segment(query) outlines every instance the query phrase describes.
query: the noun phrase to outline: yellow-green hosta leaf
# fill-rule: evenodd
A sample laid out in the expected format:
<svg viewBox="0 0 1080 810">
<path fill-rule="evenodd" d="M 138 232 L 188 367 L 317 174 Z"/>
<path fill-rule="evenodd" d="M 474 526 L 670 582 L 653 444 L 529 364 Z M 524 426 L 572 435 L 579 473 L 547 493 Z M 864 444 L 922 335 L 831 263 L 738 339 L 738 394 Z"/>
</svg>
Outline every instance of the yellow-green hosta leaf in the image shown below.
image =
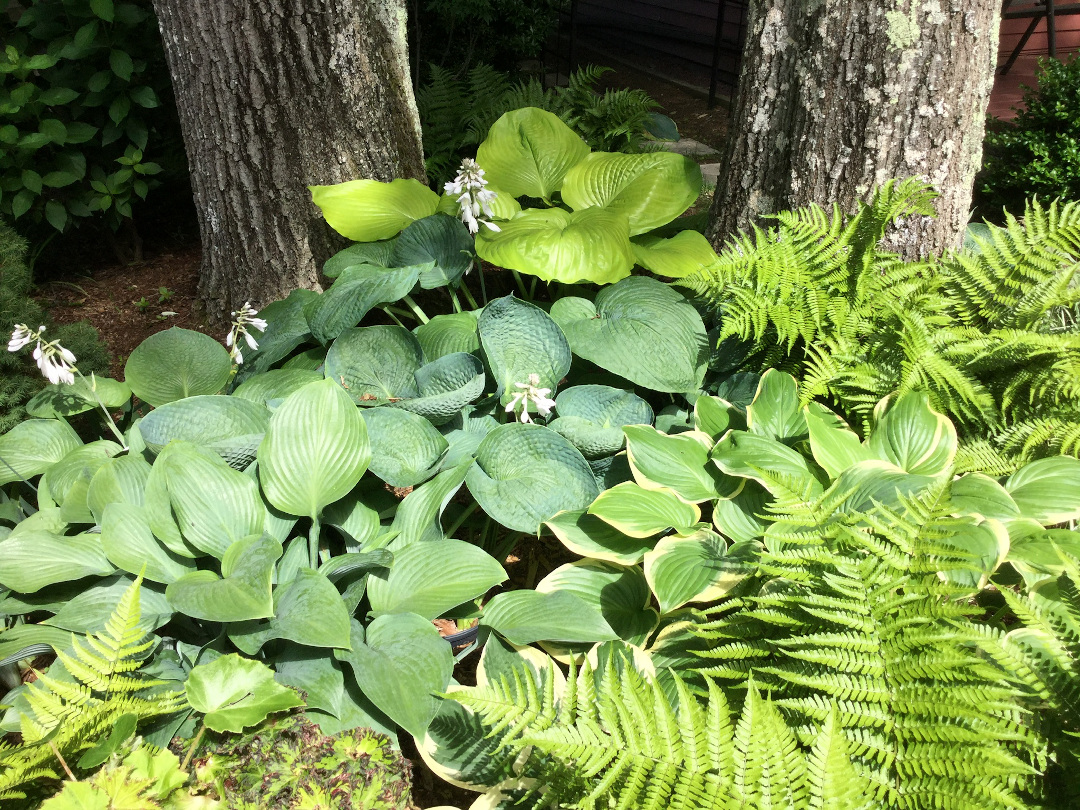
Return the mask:
<svg viewBox="0 0 1080 810">
<path fill-rule="evenodd" d="M 632 247 L 638 264 L 653 273 L 670 278 L 681 278 L 701 272 L 712 266 L 719 261 L 717 254 L 705 236 L 698 231 L 689 230 L 679 232 L 674 237 L 664 238 L 645 234 L 631 238 Z"/>
<path fill-rule="evenodd" d="M 562 511 L 543 523 L 571 552 L 584 557 L 626 565 L 633 565 L 641 562 L 646 552 L 654 546 L 655 540 L 636 538 L 624 534 L 596 516 L 590 514 L 585 510 Z"/>
<path fill-rule="evenodd" d="M 672 528 L 682 532 L 688 531 L 700 519 L 701 513 L 698 507 L 681 499 L 674 491 L 665 488 L 647 489 L 627 481 L 601 493 L 588 509 L 589 514 L 596 516 L 626 535 L 638 538 L 647 538 Z"/>
<path fill-rule="evenodd" d="M 627 440 L 627 455 L 634 479 L 641 487 L 648 489 L 670 489 L 685 501 L 696 503 L 731 496 L 741 484 L 741 479 L 726 477 L 710 462 L 709 455 L 713 442 L 708 435 L 695 430 L 673 435 L 664 434 L 649 426 L 638 425 L 623 427 Z"/>
<path fill-rule="evenodd" d="M 73 536 L 62 536 L 46 530 L 30 530 L 12 534 L 0 543 L 0 584 L 18 593 L 33 593 L 49 586 L 90 576 L 106 576 L 115 570 L 103 552 L 100 534 L 81 534 Z"/>
<path fill-rule="evenodd" d="M 596 560 L 583 560 L 559 566 L 537 584 L 536 591 L 540 593 L 567 592 L 577 596 L 600 612 L 604 619 L 621 639 L 635 646 L 642 645 L 658 624 L 659 614 L 650 606 L 651 598 L 649 587 L 641 568 L 635 565 L 627 566 Z"/>
<path fill-rule="evenodd" d="M 556 115 L 538 108 L 528 107 L 509 112 L 500 117 L 491 127 L 486 138 L 477 148 L 477 161 L 489 183 L 515 197 L 525 196 L 548 199 L 562 187 L 565 174 L 589 154 L 589 146 Z"/>
<path fill-rule="evenodd" d="M 876 423 L 866 443 L 874 457 L 892 463 L 913 474 L 942 475 L 950 471 L 957 452 L 957 433 L 950 419 L 930 408 L 928 395 L 924 392 L 910 392 L 893 402 L 884 399 L 875 409 Z"/>
<path fill-rule="evenodd" d="M 101 523 L 105 507 L 111 503 L 122 503 L 142 507 L 145 487 L 152 468 L 141 456 L 126 455 L 113 458 L 99 469 L 91 480 L 87 494 L 87 503 L 97 523 Z"/>
<path fill-rule="evenodd" d="M 388 183 L 367 179 L 349 181 L 334 185 L 309 186 L 313 201 L 320 208 L 327 223 L 341 235 L 358 242 L 369 242 L 393 237 L 412 222 L 434 214 L 438 206 L 439 196 L 417 180 L 399 178 Z"/>
<path fill-rule="evenodd" d="M 807 435 L 807 427 L 805 417 L 800 409 L 798 383 L 792 375 L 769 369 L 760 379 L 755 397 L 747 409 L 747 429 L 753 433 L 782 441 L 800 438 Z"/>
<path fill-rule="evenodd" d="M 135 396 L 156 408 L 170 402 L 192 396 L 214 394 L 220 391 L 228 381 L 233 369 L 232 359 L 223 345 L 207 335 L 189 330 L 174 327 L 149 337 L 133 350 L 125 366 L 125 379 Z"/>
<path fill-rule="evenodd" d="M 629 276 L 634 264 L 626 218 L 621 214 L 596 207 L 568 213 L 559 208 L 524 210 L 510 221 L 501 222 L 497 233 L 483 227 L 477 236 L 476 250 L 479 257 L 495 265 L 534 275 L 546 281 L 557 281 L 570 284 L 581 282 L 609 284 Z"/>
<path fill-rule="evenodd" d="M 349 493 L 367 469 L 371 456 L 365 422 L 350 397 L 335 381 L 328 379 L 307 385 L 290 395 L 275 411 L 266 435 L 258 451 L 260 481 L 266 498 L 273 506 L 291 515 L 317 517 L 324 507 Z"/>
<path fill-rule="evenodd" d="M 120 502 L 113 502 L 106 505 L 101 523 L 101 541 L 103 550 L 110 562 L 120 569 L 129 573 L 142 576 L 149 581 L 170 584 L 185 575 L 196 571 L 194 561 L 173 554 L 153 535 L 145 512 L 141 506 Z"/>
<path fill-rule="evenodd" d="M 718 441 L 729 429 L 746 429 L 745 414 L 728 401 L 720 397 L 703 395 L 698 397 L 695 403 L 693 416 L 695 429 L 708 435 L 713 442 Z"/>
<path fill-rule="evenodd" d="M 492 213 L 492 220 L 509 220 L 522 210 L 519 202 L 510 194 L 494 186 L 489 183 L 484 189 L 495 194 L 495 198 L 489 202 L 489 207 Z M 461 195 L 454 195 L 442 194 L 439 199 L 438 212 L 455 217 L 460 217 L 461 205 L 458 200 Z"/>
<path fill-rule="evenodd" d="M 656 279 L 634 275 L 600 291 L 593 302 L 577 297 L 563 297 L 551 307 L 551 316 L 562 329 L 574 353 L 591 362 L 638 385 L 657 391 L 679 393 L 697 390 L 701 384 L 708 364 L 709 344 L 701 315 L 684 297 Z"/>
<path fill-rule="evenodd" d="M 954 532 L 949 539 L 950 545 L 954 545 L 970 556 L 966 561 L 966 569 L 946 571 L 946 575 L 950 581 L 970 588 L 973 593 L 986 587 L 990 578 L 1005 559 L 1010 549 L 1010 541 L 1008 531 L 1002 523 L 995 519 L 978 520 L 974 518 L 966 518 L 950 525 Z"/>
<path fill-rule="evenodd" d="M 643 234 L 678 217 L 697 200 L 703 184 L 699 166 L 687 156 L 662 151 L 639 154 L 591 153 L 567 172 L 561 190 L 563 201 L 576 211 L 598 206 L 627 216 L 631 235 Z"/>
<path fill-rule="evenodd" d="M 200 570 L 181 577 L 167 587 L 166 596 L 171 606 L 177 611 L 194 618 L 218 622 L 234 622 L 273 617 L 274 613 L 271 585 L 275 562 L 283 555 L 282 545 L 269 535 L 263 534 L 242 539 L 231 545 L 221 563 L 222 577 L 209 570 Z"/>
<path fill-rule="evenodd" d="M 398 507 L 391 529 L 398 533 L 391 546 L 395 551 L 412 543 L 443 540 L 444 536 L 441 524 L 441 516 L 446 507 L 462 485 L 472 465 L 471 461 L 446 469 L 407 495 Z"/>
<path fill-rule="evenodd" d="M 459 540 L 447 539 L 433 542 L 415 542 L 395 551 L 393 563 L 387 574 L 370 576 L 367 590 L 372 610 L 376 615 L 394 613 L 415 613 L 429 620 L 435 619 L 450 609 L 483 595 L 493 587 L 505 581 L 507 576 L 501 564 L 477 546 Z"/>
<path fill-rule="evenodd" d="M 1011 476 L 1004 485 L 1024 517 L 1032 518 L 1047 526 L 1080 519 L 1080 460 L 1067 455 L 1037 460 L 1026 465 Z"/>
<path fill-rule="evenodd" d="M 657 597 L 662 615 L 666 614 L 688 603 L 716 601 L 727 594 L 740 582 L 754 572 L 752 546 L 748 544 L 730 550 L 720 536 L 707 529 L 701 529 L 683 537 L 678 535 L 661 538 L 656 547 L 645 555 L 644 573 L 650 587 Z"/>
<path fill-rule="evenodd" d="M 780 495 L 792 492 L 805 493 L 809 496 L 822 493 L 822 487 L 812 473 L 805 459 L 799 453 L 774 439 L 746 431 L 731 430 L 714 447 L 710 454 L 712 461 L 726 474 L 756 480 L 773 494 Z"/>
<path fill-rule="evenodd" d="M 804 417 L 807 425 L 811 450 L 815 460 L 832 478 L 836 478 L 846 469 L 857 463 L 872 458 L 872 453 L 840 417 L 827 408 L 815 402 L 811 402 L 804 410 Z"/>
<path fill-rule="evenodd" d="M 716 500 L 713 505 L 713 525 L 721 534 L 737 543 L 747 542 L 763 537 L 769 525 L 765 517 L 768 513 L 767 506 L 772 500 L 770 495 L 757 481 L 747 480 L 733 498 Z"/>
<path fill-rule="evenodd" d="M 951 485 L 949 495 L 950 504 L 954 513 L 1002 520 L 1007 523 L 1022 516 L 1020 508 L 1006 489 L 995 480 L 981 473 L 969 473 L 954 480 Z"/>
<path fill-rule="evenodd" d="M 83 444 L 77 433 L 65 421 L 48 419 L 29 419 L 18 424 L 0 437 L 0 481 L 2 485 L 25 478 L 29 479 L 44 472 L 71 452 Z"/>
<path fill-rule="evenodd" d="M 123 449 L 113 441 L 100 440 L 74 449 L 47 471 L 42 478 L 39 489 L 46 488 L 55 503 L 61 506 L 61 515 L 68 523 L 94 523 L 94 516 L 88 506 L 89 485 L 97 471 Z"/>
<path fill-rule="evenodd" d="M 567 643 L 592 643 L 618 639 L 618 636 L 605 619 L 598 608 L 573 593 L 562 591 L 547 593 L 530 590 L 519 590 L 497 595 L 484 608 L 481 624 L 490 628 L 512 643 L 522 645 L 543 641 Z"/>
<path fill-rule="evenodd" d="M 563 437 L 545 427 L 529 424 L 510 423 L 499 426 L 486 435 L 477 448 L 476 463 L 468 469 L 466 480 L 470 491 L 487 514 L 507 528 L 517 531 L 535 533 L 543 522 L 561 511 L 585 508 L 597 495 L 598 489 L 588 464 L 577 449 Z"/>
</svg>

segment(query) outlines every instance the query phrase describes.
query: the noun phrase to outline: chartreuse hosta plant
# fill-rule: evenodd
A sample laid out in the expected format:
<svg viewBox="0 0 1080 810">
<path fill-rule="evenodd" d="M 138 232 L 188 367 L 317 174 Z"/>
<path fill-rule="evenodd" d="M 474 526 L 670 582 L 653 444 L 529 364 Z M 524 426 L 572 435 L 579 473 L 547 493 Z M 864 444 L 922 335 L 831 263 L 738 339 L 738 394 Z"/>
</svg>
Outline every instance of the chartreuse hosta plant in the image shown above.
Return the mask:
<svg viewBox="0 0 1080 810">
<path fill-rule="evenodd" d="M 419 283 L 425 289 L 448 284 L 454 289 L 470 266 L 475 233 L 475 254 L 491 264 L 549 281 L 609 284 L 629 276 L 635 264 L 663 276 L 678 277 L 702 271 L 718 259 L 705 238 L 698 231 L 682 230 L 674 236 L 654 232 L 682 215 L 697 199 L 702 186 L 699 167 L 686 157 L 666 152 L 635 154 L 593 152 L 556 114 L 531 107 L 508 112 L 496 121 L 477 150 L 476 161 L 467 158 L 442 197 L 415 180 L 355 180 L 333 186 L 317 186 L 310 188 L 328 223 L 344 236 L 361 243 L 340 253 L 323 270 L 330 277 L 364 278 L 367 284 L 385 287 Z M 416 279 L 406 270 L 420 266 Z"/>
<path fill-rule="evenodd" d="M 1080 461 L 1066 457 L 1039 460 L 1000 480 L 981 474 L 954 475 L 958 438 L 952 424 L 917 393 L 879 403 L 865 441 L 821 404 L 800 407 L 795 378 L 768 371 L 745 409 L 713 395 L 700 396 L 680 433 L 635 423 L 622 427 L 632 479 L 606 489 L 588 507 L 554 515 L 544 526 L 583 559 L 549 573 L 532 594 L 507 594 L 492 601 L 487 620 L 504 601 L 553 600 L 569 592 L 597 606 L 619 639 L 600 645 L 544 640 L 525 622 L 487 643 L 476 688 L 451 692 L 423 741 L 423 750 L 447 778 L 488 794 L 495 807 L 527 795 L 529 806 L 542 806 L 549 792 L 568 806 L 803 807 L 1023 807 L 1044 789 L 1038 775 L 1051 759 L 1072 752 L 1071 739 L 1036 721 L 1048 701 L 1058 712 L 1073 704 L 1075 672 L 1072 625 L 1054 626 L 1054 610 L 1070 611 L 1058 578 L 1074 569 L 1063 553 L 1077 554 L 1080 533 L 1056 526 L 1080 519 Z M 1038 609 L 1009 597 L 1014 611 L 1038 629 L 1027 635 L 1002 636 L 973 603 L 994 583 L 1031 588 L 1043 598 Z M 604 676 L 566 687 L 552 659 L 524 646 L 536 642 L 561 661 L 584 654 Z M 737 730 L 702 753 L 701 737 L 730 714 Z M 700 729 L 693 720 L 698 700 L 710 723 Z M 845 766 L 833 773 L 827 763 L 833 756 Z M 691 699 L 679 678 L 696 687 Z"/>
</svg>

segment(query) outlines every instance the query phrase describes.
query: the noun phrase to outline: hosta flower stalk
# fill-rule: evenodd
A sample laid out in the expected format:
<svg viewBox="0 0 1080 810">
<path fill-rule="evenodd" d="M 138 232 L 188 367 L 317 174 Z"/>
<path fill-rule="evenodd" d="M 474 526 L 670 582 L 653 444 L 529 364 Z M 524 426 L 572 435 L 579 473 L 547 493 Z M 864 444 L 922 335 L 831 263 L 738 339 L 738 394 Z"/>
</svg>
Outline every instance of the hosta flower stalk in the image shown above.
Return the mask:
<svg viewBox="0 0 1080 810">
<path fill-rule="evenodd" d="M 496 193 L 486 188 L 488 182 L 484 177 L 484 171 L 474 159 L 466 158 L 462 162 L 454 180 L 445 184 L 444 189 L 447 194 L 455 196 L 460 207 L 460 218 L 472 235 L 478 233 L 480 224 L 497 233 L 501 229 L 490 220 L 494 215 L 490 205 L 496 198 Z"/>
<path fill-rule="evenodd" d="M 243 356 L 240 347 L 241 338 L 253 352 L 258 349 L 258 343 L 247 329 L 252 328 L 264 333 L 268 325 L 265 320 L 257 317 L 258 311 L 251 307 L 250 302 L 245 302 L 240 310 L 232 312 L 232 327 L 225 341 L 227 347 L 234 362 L 239 366 L 243 361 Z"/>
<path fill-rule="evenodd" d="M 514 413 L 516 418 L 523 423 L 532 422 L 528 408 L 530 401 L 534 404 L 538 413 L 546 418 L 555 406 L 555 400 L 547 396 L 551 393 L 551 388 L 540 388 L 539 374 L 534 373 L 529 375 L 527 382 L 514 384 L 520 390 L 514 394 L 504 410 L 508 413 Z M 521 413 L 516 413 L 520 406 Z"/>
</svg>

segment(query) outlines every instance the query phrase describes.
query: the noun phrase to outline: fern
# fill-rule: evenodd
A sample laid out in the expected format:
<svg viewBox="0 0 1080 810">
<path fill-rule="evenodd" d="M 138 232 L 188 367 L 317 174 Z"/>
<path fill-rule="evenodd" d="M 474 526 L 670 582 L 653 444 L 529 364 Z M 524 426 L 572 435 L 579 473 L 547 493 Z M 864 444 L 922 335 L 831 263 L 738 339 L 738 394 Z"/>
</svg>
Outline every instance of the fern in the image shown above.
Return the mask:
<svg viewBox="0 0 1080 810">
<path fill-rule="evenodd" d="M 141 677 L 135 673 L 142 666 L 145 654 L 157 643 L 139 628 L 140 610 L 140 577 L 125 591 L 102 631 L 88 636 L 84 642 L 73 636 L 72 651 L 58 652 L 58 660 L 75 680 L 65 681 L 43 672 L 28 688 L 29 713 L 21 717 L 22 746 L 5 750 L 0 747 L 0 800 L 25 797 L 24 787 L 45 778 L 58 779 L 54 750 L 65 758 L 92 746 L 98 738 L 110 730 L 121 715 L 133 714 L 140 720 L 179 711 L 187 704 L 183 693 L 159 690 L 168 682 Z"/>
<path fill-rule="evenodd" d="M 629 665 L 617 668 L 611 659 L 601 673 L 594 673 L 587 663 L 580 672 L 572 668 L 565 692 L 557 697 L 552 676 L 545 674 L 540 684 L 530 667 L 521 668 L 497 682 L 447 695 L 473 710 L 506 757 L 524 757 L 519 784 L 500 786 L 517 807 L 605 807 L 684 810 L 760 807 L 852 809 L 870 807 L 865 783 L 852 768 L 849 748 L 833 711 L 809 746 L 802 746 L 775 706 L 751 685 L 740 714 L 733 713 L 721 689 L 708 681 L 706 701 L 699 701 L 678 675 L 670 672 L 671 689 L 666 692 L 657 679 L 644 677 Z"/>
<path fill-rule="evenodd" d="M 777 505 L 759 567 L 771 580 L 756 594 L 726 603 L 708 612 L 713 618 L 693 631 L 711 645 L 698 653 L 703 659 L 702 672 L 738 694 L 750 680 L 768 691 L 801 741 L 806 744 L 827 723 L 836 722 L 842 730 L 860 774 L 870 782 L 877 806 L 903 808 L 949 807 L 962 808 L 1022 807 L 1021 793 L 1036 770 L 1029 763 L 1043 746 L 1022 701 L 1023 691 L 975 649 L 982 637 L 962 585 L 968 565 L 960 547 L 963 525 L 949 517 L 946 481 L 891 508 L 880 503 L 864 513 L 850 511 L 850 492 L 829 491 L 808 502 L 791 499 Z"/>
<path fill-rule="evenodd" d="M 920 182 L 888 182 L 851 218 L 815 206 L 775 216 L 777 226 L 737 237 L 721 253 L 720 261 L 700 274 L 680 280 L 715 309 L 719 320 L 718 337 L 751 342 L 746 369 L 777 367 L 801 377 L 803 401 L 823 396 L 836 403 L 856 428 L 868 432 L 875 402 L 888 395 L 923 389 L 956 422 L 967 445 L 964 455 L 968 470 L 986 460 L 988 471 L 1010 472 L 1034 457 L 1080 451 L 1080 330 L 1072 313 L 1080 310 L 1080 203 L 1029 204 L 1023 223 L 1011 217 L 1004 228 L 989 227 L 971 242 L 978 248 L 931 260 L 905 263 L 881 246 L 889 224 L 904 215 L 932 213 L 932 192 Z"/>
</svg>

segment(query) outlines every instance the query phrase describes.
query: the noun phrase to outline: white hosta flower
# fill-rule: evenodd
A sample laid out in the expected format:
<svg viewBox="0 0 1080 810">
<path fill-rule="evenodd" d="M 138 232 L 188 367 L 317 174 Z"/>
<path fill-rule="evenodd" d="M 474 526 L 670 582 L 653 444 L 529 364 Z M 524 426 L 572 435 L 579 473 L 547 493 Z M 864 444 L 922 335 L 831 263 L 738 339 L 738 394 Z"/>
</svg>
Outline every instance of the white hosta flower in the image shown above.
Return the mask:
<svg viewBox="0 0 1080 810">
<path fill-rule="evenodd" d="M 70 351 L 60 345 L 58 341 L 46 342 L 42 337 L 45 327 L 40 325 L 36 333 L 23 324 L 16 325 L 8 344 L 8 352 L 17 352 L 34 342 L 33 357 L 42 373 L 50 383 L 57 384 L 62 383 L 73 384 L 76 358 Z"/>
<path fill-rule="evenodd" d="M 466 158 L 462 162 L 457 175 L 453 181 L 446 183 L 444 187 L 446 194 L 456 196 L 460 209 L 460 218 L 472 234 L 477 234 L 480 224 L 497 233 L 501 228 L 489 221 L 494 215 L 490 205 L 496 197 L 495 192 L 486 189 L 488 182 L 484 177 L 484 170 L 472 159 Z"/>
<path fill-rule="evenodd" d="M 540 415 L 547 417 L 555 406 L 555 401 L 548 396 L 551 392 L 551 388 L 540 388 L 539 374 L 534 373 L 529 375 L 527 382 L 514 384 L 520 390 L 515 393 L 504 410 L 508 413 L 513 413 L 523 423 L 528 423 L 532 421 L 529 415 L 528 408 L 529 402 L 533 403 Z M 516 412 L 519 406 L 522 408 L 519 416 Z"/>
<path fill-rule="evenodd" d="M 246 302 L 241 309 L 231 313 L 233 318 L 232 327 L 225 341 L 225 345 L 229 348 L 231 357 L 236 364 L 242 364 L 243 357 L 239 344 L 241 336 L 252 351 L 258 349 L 258 343 L 248 331 L 249 327 L 264 333 L 267 327 L 267 322 L 263 319 L 257 317 L 258 311 L 251 307 L 250 302 Z"/>
</svg>

